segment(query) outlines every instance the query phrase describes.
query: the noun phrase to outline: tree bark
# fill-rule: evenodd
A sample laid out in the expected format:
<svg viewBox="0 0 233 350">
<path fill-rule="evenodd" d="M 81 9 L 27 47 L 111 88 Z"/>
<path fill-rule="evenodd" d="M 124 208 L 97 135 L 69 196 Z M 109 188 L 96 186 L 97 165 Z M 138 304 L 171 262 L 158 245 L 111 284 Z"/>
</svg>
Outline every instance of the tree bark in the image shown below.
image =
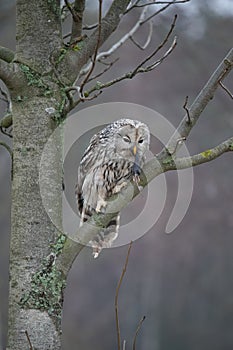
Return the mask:
<svg viewBox="0 0 233 350">
<path fill-rule="evenodd" d="M 50 296 L 56 293 L 55 274 L 53 268 L 49 266 L 47 257 L 51 250 L 51 246 L 56 240 L 59 235 L 59 228 L 54 225 L 47 214 L 42 202 L 39 183 L 39 175 L 41 156 L 47 142 L 58 124 L 64 99 L 64 94 L 54 76 L 51 67 L 51 57 L 55 50 L 60 50 L 61 43 L 60 1 L 29 0 L 31 1 L 19 0 L 15 3 L 17 16 L 16 33 L 17 39 L 15 60 L 12 65 L 14 72 L 14 84 L 5 80 L 11 95 L 13 123 L 13 168 L 12 191 L 12 226 L 10 250 L 10 281 L 8 350 L 41 349 L 52 349 L 56 350 L 61 348 L 61 338 L 60 315 L 56 314 L 56 302 L 62 303 L 61 296 L 49 304 L 45 303 L 47 292 Z M 62 208 L 61 194 L 62 190 L 62 132 L 60 132 L 47 150 L 47 160 L 44 179 L 54 217 L 61 228 Z M 39 282 L 47 286 L 44 290 L 40 288 Z M 42 272 L 36 275 L 41 266 Z"/>
<path fill-rule="evenodd" d="M 39 185 L 39 176 L 40 160 L 45 144 L 56 126 L 50 115 L 46 112 L 46 108 L 54 106 L 54 98 L 46 98 L 38 96 L 21 96 L 22 101 L 13 100 L 13 123 L 14 127 L 13 150 L 12 211 L 12 223 L 10 265 L 10 287 L 9 310 L 9 335 L 8 350 L 21 350 L 29 348 L 28 340 L 25 333 L 27 331 L 34 349 L 60 349 L 60 322 L 54 322 L 54 317 L 49 315 L 49 311 L 37 297 L 32 304 L 33 309 L 26 303 L 22 303 L 22 297 L 30 293 L 33 288 L 31 279 L 50 251 L 50 246 L 59 234 L 58 229 L 52 223 L 43 206 Z M 48 182 L 47 187 L 51 201 L 51 209 L 56 217 L 56 222 L 61 222 L 61 183 L 62 155 L 61 150 L 62 140 L 57 139 L 57 144 L 49 148 L 48 161 L 46 169 Z"/>
</svg>

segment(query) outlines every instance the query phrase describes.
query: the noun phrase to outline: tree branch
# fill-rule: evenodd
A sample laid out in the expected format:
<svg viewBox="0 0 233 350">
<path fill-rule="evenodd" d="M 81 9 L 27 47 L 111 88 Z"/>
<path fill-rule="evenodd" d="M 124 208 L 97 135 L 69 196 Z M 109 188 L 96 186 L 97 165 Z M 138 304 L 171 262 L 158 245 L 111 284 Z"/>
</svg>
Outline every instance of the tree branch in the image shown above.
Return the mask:
<svg viewBox="0 0 233 350">
<path fill-rule="evenodd" d="M 172 136 L 166 147 L 155 157 L 144 165 L 143 171 L 143 175 L 140 180 L 140 184 L 143 188 L 153 179 L 161 173 L 176 169 L 181 169 L 205 163 L 214 159 L 229 151 L 233 151 L 233 138 L 228 139 L 212 149 L 207 150 L 191 157 L 181 158 L 176 158 L 174 152 L 181 136 L 186 138 L 206 106 L 213 97 L 215 91 L 219 85 L 218 82 L 228 75 L 232 69 L 233 51 L 232 49 L 223 60 L 218 67 L 199 94 L 193 103 L 189 110 L 191 123 L 187 122 L 187 114 L 183 119 L 178 128 L 176 133 Z M 80 227 L 75 235 L 75 242 L 68 238 L 65 243 L 64 248 L 61 254 L 58 258 L 58 266 L 66 275 L 69 270 L 75 258 L 79 253 L 84 245 L 88 244 L 99 231 L 108 224 L 111 219 L 115 216 L 115 213 L 119 212 L 139 193 L 139 189 L 135 183 L 131 182 L 116 196 L 107 201 L 106 214 L 96 213 L 86 222 Z"/>
<path fill-rule="evenodd" d="M 176 45 L 176 36 L 174 39 L 170 47 L 161 58 L 146 66 L 143 66 L 151 59 L 164 47 L 172 33 L 175 26 L 177 16 L 175 15 L 170 29 L 165 38 L 157 48 L 147 57 L 143 61 L 138 64 L 138 66 L 131 71 L 124 74 L 123 75 L 105 83 L 102 83 L 97 81 L 95 85 L 83 94 L 86 100 L 87 98 L 92 99 L 96 97 L 101 93 L 103 89 L 107 88 L 123 80 L 127 79 L 131 79 L 140 73 L 145 73 L 149 72 L 153 70 L 165 60 L 171 53 L 174 49 Z M 85 99 L 82 96 L 74 102 L 73 99 L 71 104 L 67 108 L 67 112 L 71 111 L 74 108 L 82 101 Z M 96 91 L 97 91 L 97 95 L 92 96 L 90 95 Z M 74 87 L 71 89 L 79 90 L 78 87 Z"/>
<path fill-rule="evenodd" d="M 163 1 L 158 1 L 154 0 L 154 1 L 141 4 L 138 3 L 141 1 L 136 1 L 132 6 L 128 7 L 126 11 L 125 10 L 125 14 L 134 9 L 137 8 L 147 7 L 151 5 L 158 5 L 167 4 L 168 6 L 177 4 L 181 3 L 185 3 L 191 1 L 189 0 L 181 0 Z"/>
<path fill-rule="evenodd" d="M 113 45 L 107 51 L 101 52 L 96 56 L 97 61 L 99 61 L 108 57 L 118 50 L 125 42 L 133 36 L 140 27 L 145 18 L 146 12 L 147 9 L 143 9 L 140 16 L 138 20 L 132 28 L 119 40 Z M 90 62 L 80 73 L 80 76 L 87 73 L 90 68 L 91 64 Z"/>
<path fill-rule="evenodd" d="M 81 45 L 81 49 L 76 51 L 72 50 L 68 50 L 68 51 L 64 58 L 60 63 L 60 70 L 65 80 L 67 85 L 72 85 L 76 79 L 82 67 L 87 63 L 90 58 L 94 53 L 99 40 L 99 48 L 115 30 L 118 26 L 124 12 L 129 4 L 130 0 L 114 0 L 107 13 L 102 20 L 101 30 L 101 34 L 99 37 L 99 31 L 97 27 L 88 39 L 88 37 L 84 38 Z"/>
<path fill-rule="evenodd" d="M 118 350 L 121 350 L 121 343 L 120 326 L 119 319 L 118 304 L 118 300 L 120 288 L 126 272 L 128 264 L 129 257 L 133 242 L 131 241 L 129 245 L 125 262 L 120 278 L 116 289 L 115 300 L 115 314 L 116 324 L 117 336 L 117 340 Z"/>
<path fill-rule="evenodd" d="M 213 99 L 215 92 L 219 85 L 219 81 L 222 81 L 230 72 L 233 66 L 233 49 L 231 49 L 212 75 L 195 100 L 189 109 L 189 118 L 188 120 L 186 114 L 183 118 L 176 131 L 169 141 L 165 148 L 162 150 L 158 156 L 158 159 L 161 159 L 168 154 L 173 154 L 177 146 L 177 140 L 183 137 L 187 138 L 193 127 L 196 123 L 199 117 L 209 102 L 209 101 Z"/>
<path fill-rule="evenodd" d="M 184 169 L 192 166 L 196 166 L 213 160 L 217 158 L 223 154 L 224 153 L 231 151 L 233 151 L 233 137 L 226 140 L 213 148 L 204 151 L 198 154 L 189 157 L 175 158 L 175 168 L 173 169 Z M 169 170 L 173 170 L 171 169 L 169 168 Z"/>
<path fill-rule="evenodd" d="M 140 330 L 142 325 L 145 320 L 146 316 L 143 316 L 139 322 L 138 326 L 137 327 L 133 341 L 133 350 L 136 350 L 136 344 L 137 336 Z"/>
<path fill-rule="evenodd" d="M 99 0 L 99 6 L 98 25 L 98 36 L 96 46 L 93 57 L 92 62 L 92 63 L 87 74 L 84 79 L 81 83 L 80 86 L 80 90 L 79 90 L 81 98 L 83 97 L 83 89 L 85 85 L 89 79 L 91 75 L 94 70 L 97 58 L 97 55 L 100 44 L 101 33 L 102 23 L 102 0 Z"/>
<path fill-rule="evenodd" d="M 223 81 L 219 81 L 219 83 L 223 90 L 229 95 L 231 99 L 233 99 L 233 95 L 229 89 L 221 82 Z"/>
<path fill-rule="evenodd" d="M 83 15 L 85 8 L 85 0 L 75 0 L 73 7 L 69 2 L 68 0 L 65 0 L 65 3 L 70 12 L 71 12 L 73 20 L 72 23 L 72 27 L 70 43 L 72 44 L 73 43 L 80 37 L 82 33 L 82 29 Z"/>
</svg>

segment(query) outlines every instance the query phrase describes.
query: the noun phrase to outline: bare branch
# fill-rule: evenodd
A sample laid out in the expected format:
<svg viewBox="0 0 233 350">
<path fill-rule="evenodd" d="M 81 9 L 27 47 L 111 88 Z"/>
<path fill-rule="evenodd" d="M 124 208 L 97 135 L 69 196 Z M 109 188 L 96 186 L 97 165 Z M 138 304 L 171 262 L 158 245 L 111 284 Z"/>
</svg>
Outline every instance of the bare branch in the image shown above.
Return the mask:
<svg viewBox="0 0 233 350">
<path fill-rule="evenodd" d="M 119 319 L 118 304 L 118 300 L 120 288 L 125 274 L 126 273 L 129 257 L 133 242 L 131 241 L 129 245 L 125 262 L 120 278 L 116 289 L 115 300 L 115 312 L 116 324 L 117 336 L 117 340 L 118 350 L 121 350 L 121 343 L 120 326 Z"/>
<path fill-rule="evenodd" d="M 223 154 L 227 152 L 233 151 L 233 137 L 226 140 L 213 148 L 204 151 L 198 154 L 194 155 L 190 157 L 177 158 L 175 159 L 175 163 L 176 169 L 183 169 L 187 168 L 191 166 L 196 166 L 213 160 L 217 158 Z"/>
<path fill-rule="evenodd" d="M 195 124 L 199 118 L 199 117 L 210 100 L 212 100 L 215 92 L 219 85 L 219 81 L 222 81 L 230 72 L 233 66 L 233 49 L 231 49 L 212 75 L 193 103 L 189 109 L 190 122 L 191 123 L 187 122 L 187 118 L 186 113 L 176 131 L 169 141 L 165 148 L 162 150 L 158 156 L 160 160 L 168 154 L 173 154 L 177 144 L 177 140 L 181 137 L 187 138 L 192 128 Z"/>
<path fill-rule="evenodd" d="M 174 29 L 177 18 L 177 15 L 175 15 L 172 23 L 170 29 L 165 38 L 157 48 L 153 51 L 151 55 L 150 55 L 138 65 L 135 69 L 133 73 L 134 75 L 134 72 L 139 72 L 140 68 L 158 53 L 164 46 L 166 44 Z M 162 58 L 146 68 L 149 69 L 146 71 L 149 71 L 153 69 L 165 59 L 171 52 L 174 48 L 176 44 L 176 37 L 172 45 Z"/>
<path fill-rule="evenodd" d="M 139 322 L 139 323 L 136 330 L 133 342 L 133 350 L 136 350 L 136 340 L 139 332 L 144 321 L 146 317 L 147 316 L 143 316 Z"/>
<path fill-rule="evenodd" d="M 98 23 L 95 23 L 91 25 L 85 25 L 83 26 L 83 30 L 92 30 L 98 27 Z"/>
<path fill-rule="evenodd" d="M 153 32 L 153 23 L 151 20 L 149 23 L 149 31 L 146 42 L 145 41 L 144 45 L 139 44 L 133 37 L 131 34 L 130 38 L 131 40 L 139 49 L 144 50 L 146 49 L 149 44 L 150 44 Z"/>
<path fill-rule="evenodd" d="M 143 9 L 140 16 L 138 20 L 129 32 L 128 32 L 109 49 L 107 51 L 101 52 L 97 55 L 96 60 L 99 61 L 108 57 L 118 50 L 125 42 L 133 36 L 140 27 L 144 20 L 146 15 L 146 10 L 148 9 Z M 88 70 L 90 70 L 91 63 L 89 63 L 85 68 L 81 70 L 80 75 L 81 76 L 87 73 Z"/>
<path fill-rule="evenodd" d="M 25 334 L 29 345 L 29 349 L 31 350 L 35 350 L 34 349 L 32 345 L 30 337 L 27 330 L 25 330 Z"/>
<path fill-rule="evenodd" d="M 162 157 L 159 155 L 147 162 L 143 168 L 143 175 L 140 179 L 140 186 L 144 187 L 156 177 L 162 173 L 173 170 L 178 170 L 187 168 L 205 163 L 215 159 L 223 154 L 227 152 L 233 151 L 233 137 L 213 148 L 192 156 L 188 157 L 177 158 L 169 154 L 167 154 Z M 116 196 L 111 197 L 107 202 L 106 210 L 106 214 L 97 213 L 93 214 L 91 218 L 80 227 L 75 235 L 78 242 L 74 242 L 78 247 L 81 245 L 86 245 L 102 228 L 106 226 L 115 215 L 115 213 L 120 211 L 139 194 L 139 189 L 134 183 L 130 183 Z M 68 265 L 67 261 L 65 261 L 66 265 L 64 268 L 66 272 L 72 264 Z M 72 262 L 75 257 L 75 247 L 72 254 Z M 63 266 L 62 256 L 60 256 L 60 265 Z M 78 248 L 76 255 L 81 251 Z M 68 253 L 64 255 L 69 254 L 69 249 L 67 249 Z M 64 259 L 68 259 L 66 255 Z"/>
<path fill-rule="evenodd" d="M 74 5 L 72 8 L 72 15 L 73 19 L 72 26 L 71 37 L 70 42 L 72 43 L 76 41 L 82 34 L 82 27 L 83 15 L 85 8 L 85 0 L 75 0 Z"/>
<path fill-rule="evenodd" d="M 95 85 L 90 89 L 82 94 L 86 97 L 89 97 L 92 93 L 96 91 L 100 91 L 113 85 L 114 85 L 119 82 L 126 79 L 131 79 L 135 76 L 140 73 L 145 73 L 149 72 L 154 69 L 164 61 L 171 53 L 174 49 L 176 45 L 176 36 L 174 39 L 170 47 L 161 58 L 157 60 L 151 64 L 145 67 L 142 66 L 146 63 L 161 50 L 168 40 L 174 28 L 176 19 L 177 17 L 175 16 L 170 29 L 168 33 L 162 43 L 153 51 L 151 55 L 150 55 L 139 64 L 133 71 L 125 73 L 125 74 L 110 81 L 105 83 L 102 83 L 97 81 Z M 80 103 L 80 98 L 72 104 L 73 105 L 68 108 L 68 111 L 70 111 Z"/>
<path fill-rule="evenodd" d="M 119 59 L 120 58 L 117 58 L 113 61 L 108 63 L 106 62 L 100 62 L 106 66 L 106 68 L 104 69 L 99 73 L 94 76 L 93 76 L 90 78 L 89 78 L 88 82 L 90 82 L 97 79 L 98 78 L 108 71 Z"/>
<path fill-rule="evenodd" d="M 73 20 L 76 19 L 74 20 L 78 20 L 78 18 L 76 18 L 76 13 L 74 9 L 73 8 L 73 7 L 68 0 L 64 0 L 65 4 L 67 8 L 71 14 L 73 18 Z"/>
<path fill-rule="evenodd" d="M 170 152 L 166 148 L 155 157 L 146 163 L 143 169 L 144 176 L 140 180 L 140 185 L 144 187 L 157 176 L 162 173 L 171 170 L 178 169 L 182 169 L 203 163 L 214 159 L 229 151 L 233 151 L 233 138 L 229 139 L 214 148 L 188 158 L 176 158 L 171 155 L 175 148 L 180 137 L 187 137 L 193 126 L 208 103 L 213 97 L 219 81 L 228 75 L 232 69 L 233 53 L 232 49 L 220 64 L 207 83 L 197 97 L 189 110 L 190 112 L 191 125 L 187 123 L 187 116 L 185 115 L 176 133 L 172 137 L 168 144 Z M 75 235 L 78 242 L 74 242 L 68 239 L 62 254 L 58 257 L 61 270 L 67 273 L 76 255 L 80 252 L 81 248 L 91 240 L 102 228 L 106 226 L 115 215 L 116 212 L 120 212 L 139 192 L 138 187 L 133 183 L 129 183 L 117 196 L 117 200 L 112 198 L 108 201 L 105 214 L 95 213 L 83 226 L 79 228 Z"/>
<path fill-rule="evenodd" d="M 0 59 L 1 59 L 8 63 L 12 62 L 14 58 L 14 52 L 8 48 L 0 46 Z"/>
<path fill-rule="evenodd" d="M 220 86 L 222 87 L 225 92 L 229 95 L 231 99 L 233 99 L 233 95 L 230 91 L 222 82 L 223 81 L 219 81 Z"/>
<path fill-rule="evenodd" d="M 191 0 L 181 0 L 165 1 L 158 1 L 154 0 L 154 1 L 142 4 L 139 4 L 140 0 L 138 1 L 137 1 L 131 6 L 126 10 L 125 14 L 129 12 L 130 11 L 135 8 L 139 8 L 146 7 L 152 5 L 159 5 L 164 4 L 173 5 L 181 3 L 186 3 L 190 1 Z"/>
<path fill-rule="evenodd" d="M 93 57 L 92 62 L 92 64 L 86 76 L 80 85 L 80 93 L 81 99 L 83 96 L 83 89 L 85 85 L 90 77 L 95 67 L 96 63 L 97 55 L 100 44 L 101 35 L 102 21 L 102 0 L 99 0 L 99 5 L 98 30 L 98 36 L 96 46 Z"/>
</svg>

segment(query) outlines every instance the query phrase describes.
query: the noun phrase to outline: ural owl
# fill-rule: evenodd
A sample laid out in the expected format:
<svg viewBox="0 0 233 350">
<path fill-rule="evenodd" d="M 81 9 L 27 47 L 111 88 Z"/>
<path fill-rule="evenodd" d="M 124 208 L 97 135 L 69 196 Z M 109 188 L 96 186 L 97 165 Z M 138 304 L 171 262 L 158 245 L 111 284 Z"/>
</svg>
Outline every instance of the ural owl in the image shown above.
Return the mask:
<svg viewBox="0 0 233 350">
<path fill-rule="evenodd" d="M 81 216 L 80 226 L 92 216 L 96 212 L 104 212 L 106 201 L 112 195 L 119 192 L 130 180 L 136 180 L 140 173 L 145 161 L 145 152 L 149 149 L 150 135 L 148 127 L 140 121 L 127 119 L 120 119 L 107 126 L 91 138 L 90 142 L 81 160 L 78 170 L 78 179 L 75 192 L 77 201 L 78 210 Z M 117 238 L 119 229 L 120 213 L 118 213 L 109 223 L 93 240 L 89 242 L 93 249 L 93 254 L 94 258 L 98 257 L 101 250 L 111 246 L 113 241 Z"/>
</svg>

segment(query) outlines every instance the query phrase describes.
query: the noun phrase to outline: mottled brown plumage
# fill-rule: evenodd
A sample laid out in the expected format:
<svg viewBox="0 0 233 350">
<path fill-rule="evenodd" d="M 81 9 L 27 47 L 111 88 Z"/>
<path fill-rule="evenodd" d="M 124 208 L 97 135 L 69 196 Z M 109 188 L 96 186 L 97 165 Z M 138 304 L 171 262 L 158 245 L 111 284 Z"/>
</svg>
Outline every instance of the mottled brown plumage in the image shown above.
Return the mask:
<svg viewBox="0 0 233 350">
<path fill-rule="evenodd" d="M 149 149 L 150 136 L 148 127 L 143 123 L 139 121 L 127 119 L 121 119 L 108 125 L 98 133 L 92 137 L 88 146 L 81 160 L 78 170 L 78 179 L 75 192 L 77 201 L 78 210 L 81 216 L 80 226 L 89 219 L 94 212 L 103 212 L 104 214 L 107 199 L 111 197 L 114 193 L 118 193 L 128 182 L 138 176 L 145 161 L 145 152 Z M 90 243 L 93 249 L 93 254 L 95 258 L 99 255 L 100 251 L 104 248 L 110 247 L 118 235 L 120 218 L 120 213 L 118 213 L 110 222 Z"/>
</svg>

